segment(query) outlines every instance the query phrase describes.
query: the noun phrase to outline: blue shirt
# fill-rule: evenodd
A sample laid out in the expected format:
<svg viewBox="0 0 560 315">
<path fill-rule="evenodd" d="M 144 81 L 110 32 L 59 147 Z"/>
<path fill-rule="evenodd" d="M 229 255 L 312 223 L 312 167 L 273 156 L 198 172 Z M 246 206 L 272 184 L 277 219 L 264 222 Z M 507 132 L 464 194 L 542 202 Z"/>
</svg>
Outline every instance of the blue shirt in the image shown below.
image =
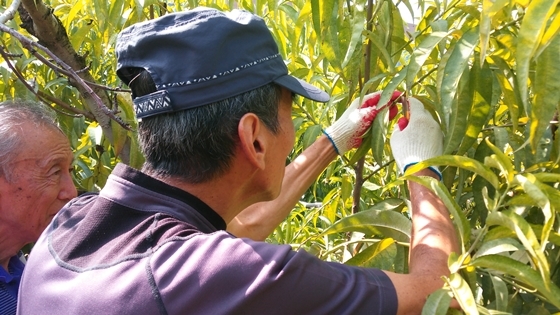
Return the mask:
<svg viewBox="0 0 560 315">
<path fill-rule="evenodd" d="M 17 295 L 24 267 L 24 263 L 20 259 L 21 253 L 10 259 L 8 266 L 8 271 L 4 270 L 4 268 L 0 267 L 0 315 L 9 315 L 16 314 Z"/>
</svg>

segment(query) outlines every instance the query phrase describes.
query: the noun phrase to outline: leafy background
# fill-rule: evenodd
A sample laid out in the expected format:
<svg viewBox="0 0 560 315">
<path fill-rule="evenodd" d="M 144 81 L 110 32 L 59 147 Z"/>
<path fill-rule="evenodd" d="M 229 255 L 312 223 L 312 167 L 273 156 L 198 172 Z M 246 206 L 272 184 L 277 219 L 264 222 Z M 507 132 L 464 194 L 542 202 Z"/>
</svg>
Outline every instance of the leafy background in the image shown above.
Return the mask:
<svg viewBox="0 0 560 315">
<path fill-rule="evenodd" d="M 414 180 L 434 190 L 449 208 L 461 243 L 461 251 L 449 257 L 450 276 L 445 278 L 446 286 L 430 296 L 422 314 L 560 314 L 560 232 L 558 213 L 560 193 L 558 114 L 560 99 L 560 0 L 480 1 L 389 1 L 351 0 L 239 1 L 73 0 L 59 1 L 21 0 L 20 11 L 16 12 L 18 1 L 1 0 L 3 11 L 0 28 L 0 98 L 38 98 L 56 109 L 62 126 L 75 151 L 74 180 L 80 191 L 98 191 L 118 161 L 139 167 L 143 160 L 135 141 L 135 122 L 129 93 L 115 75 L 114 45 L 117 33 L 130 24 L 201 5 L 226 10 L 240 7 L 264 17 L 292 74 L 321 87 L 332 95 L 331 102 L 321 104 L 301 99 L 294 104 L 293 116 L 297 140 L 289 159 L 300 153 L 357 98 L 376 90 L 383 90 L 382 102 L 396 89 L 421 100 L 440 124 L 445 137 L 444 154 L 413 167 L 403 176 L 398 173 L 387 142 L 393 123 L 379 118 L 365 137 L 363 146 L 332 163 L 309 189 L 287 219 L 270 236 L 267 241 L 300 247 L 326 260 L 406 273 L 409 235 L 408 199 L 404 180 Z M 416 170 L 429 165 L 437 165 L 445 176 L 441 182 L 410 176 Z M 447 308 L 452 297 L 458 300 L 462 311 Z M 414 14 L 414 25 L 403 21 L 403 17 Z"/>
</svg>

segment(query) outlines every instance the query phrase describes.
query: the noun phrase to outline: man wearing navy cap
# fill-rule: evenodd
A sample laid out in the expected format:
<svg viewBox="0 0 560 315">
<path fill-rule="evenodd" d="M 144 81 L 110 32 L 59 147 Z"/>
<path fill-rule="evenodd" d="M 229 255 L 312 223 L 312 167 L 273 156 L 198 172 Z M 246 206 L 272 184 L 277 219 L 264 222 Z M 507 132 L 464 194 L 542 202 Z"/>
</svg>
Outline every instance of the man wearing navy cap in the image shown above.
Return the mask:
<svg viewBox="0 0 560 315">
<path fill-rule="evenodd" d="M 290 248 L 233 236 L 225 230 L 244 209 L 256 203 L 275 199 L 283 188 L 284 163 L 294 144 L 294 133 L 291 115 L 293 94 L 321 102 L 329 101 L 328 94 L 307 83 L 290 76 L 270 32 L 261 18 L 244 11 L 222 12 L 206 8 L 198 8 L 130 26 L 119 34 L 116 47 L 118 76 L 131 88 L 137 117 L 139 140 L 146 162 L 140 171 L 119 163 L 99 194 L 87 194 L 75 199 L 62 209 L 34 247 L 23 276 L 18 309 L 18 314 L 400 314 L 419 313 L 428 294 L 442 286 L 441 276 L 447 274 L 447 255 L 458 249 L 454 230 L 445 207 L 430 191 L 418 185 L 410 184 L 413 222 L 410 274 L 404 275 L 322 261 L 304 251 L 293 252 Z M 442 136 L 439 127 L 418 101 L 411 99 L 411 119 L 407 127 L 398 127 L 391 142 L 400 169 L 441 153 Z M 362 108 L 356 100 L 335 124 L 324 131 L 328 146 L 340 154 L 355 146 L 377 112 L 375 106 Z M 428 169 L 417 174 L 437 177 L 436 172 Z M 366 97 L 379 100 L 379 93 Z M 423 133 L 427 136 L 417 140 L 418 133 Z"/>
</svg>

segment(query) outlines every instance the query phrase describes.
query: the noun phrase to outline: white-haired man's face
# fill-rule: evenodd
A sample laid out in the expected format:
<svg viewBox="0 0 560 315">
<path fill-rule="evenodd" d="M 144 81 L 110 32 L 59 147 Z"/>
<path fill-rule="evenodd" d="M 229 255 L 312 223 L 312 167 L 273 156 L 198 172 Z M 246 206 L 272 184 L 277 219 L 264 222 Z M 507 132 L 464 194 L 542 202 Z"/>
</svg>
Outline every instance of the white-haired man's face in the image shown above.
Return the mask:
<svg viewBox="0 0 560 315">
<path fill-rule="evenodd" d="M 0 233 L 10 233 L 9 237 L 21 246 L 36 240 L 58 211 L 77 194 L 70 172 L 73 156 L 68 140 L 62 132 L 53 127 L 39 126 L 30 123 L 20 125 L 22 131 L 14 131 L 21 133 L 21 143 L 8 169 L 9 176 L 0 178 Z"/>
</svg>

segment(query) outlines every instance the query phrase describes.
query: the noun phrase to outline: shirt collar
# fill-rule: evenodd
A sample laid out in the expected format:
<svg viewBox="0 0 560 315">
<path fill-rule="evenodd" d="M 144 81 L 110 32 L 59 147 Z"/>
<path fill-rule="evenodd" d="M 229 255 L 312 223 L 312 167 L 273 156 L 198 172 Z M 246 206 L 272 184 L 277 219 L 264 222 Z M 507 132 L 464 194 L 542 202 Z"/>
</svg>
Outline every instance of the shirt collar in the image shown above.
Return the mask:
<svg viewBox="0 0 560 315">
<path fill-rule="evenodd" d="M 11 256 L 8 266 L 8 271 L 7 271 L 2 267 L 0 267 L 0 282 L 7 283 L 9 283 L 21 277 L 25 265 L 24 264 L 20 258 L 21 253 L 17 255 L 12 257 Z"/>
</svg>

